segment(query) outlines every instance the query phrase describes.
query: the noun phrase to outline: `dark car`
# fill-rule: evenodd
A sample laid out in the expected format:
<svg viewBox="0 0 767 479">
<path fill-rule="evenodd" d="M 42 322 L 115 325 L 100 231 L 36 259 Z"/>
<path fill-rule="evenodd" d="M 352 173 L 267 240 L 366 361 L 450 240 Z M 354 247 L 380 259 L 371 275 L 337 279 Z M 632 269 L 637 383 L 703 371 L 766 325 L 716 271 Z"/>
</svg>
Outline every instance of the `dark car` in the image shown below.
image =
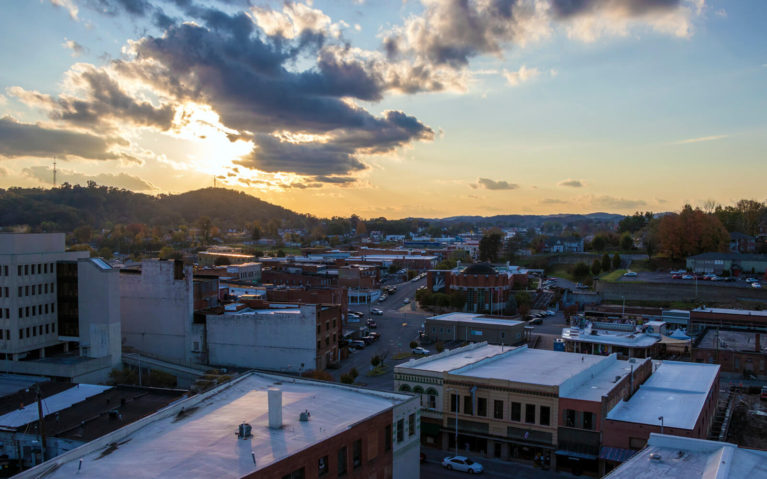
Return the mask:
<svg viewBox="0 0 767 479">
<path fill-rule="evenodd" d="M 377 327 L 377 323 L 373 320 L 368 320 L 366 323 L 368 327 L 372 329 L 376 329 Z"/>
</svg>

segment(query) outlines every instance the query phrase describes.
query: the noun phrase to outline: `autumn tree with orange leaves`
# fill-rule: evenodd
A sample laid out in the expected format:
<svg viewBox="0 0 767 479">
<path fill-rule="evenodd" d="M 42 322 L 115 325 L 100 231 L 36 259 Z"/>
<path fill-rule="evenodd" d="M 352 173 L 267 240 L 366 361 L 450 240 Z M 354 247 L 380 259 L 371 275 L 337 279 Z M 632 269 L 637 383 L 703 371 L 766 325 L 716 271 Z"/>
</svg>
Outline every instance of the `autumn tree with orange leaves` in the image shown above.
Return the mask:
<svg viewBox="0 0 767 479">
<path fill-rule="evenodd" d="M 658 235 L 662 251 L 673 260 L 681 259 L 694 255 L 706 252 L 717 252 L 728 251 L 729 234 L 717 216 L 713 214 L 706 213 L 698 208 L 693 209 L 690 205 L 686 205 L 679 214 L 669 214 L 661 218 L 658 228 Z"/>
</svg>

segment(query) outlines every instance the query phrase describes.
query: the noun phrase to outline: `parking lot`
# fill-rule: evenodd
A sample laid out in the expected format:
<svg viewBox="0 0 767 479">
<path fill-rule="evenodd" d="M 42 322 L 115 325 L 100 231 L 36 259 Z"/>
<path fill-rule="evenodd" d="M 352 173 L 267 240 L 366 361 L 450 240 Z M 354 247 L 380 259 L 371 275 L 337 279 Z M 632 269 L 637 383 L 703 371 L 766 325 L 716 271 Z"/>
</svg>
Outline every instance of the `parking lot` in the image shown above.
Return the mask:
<svg viewBox="0 0 767 479">
<path fill-rule="evenodd" d="M 671 274 L 667 272 L 638 272 L 637 275 L 632 277 L 623 276 L 617 281 L 624 282 L 644 282 L 667 283 L 694 283 L 696 279 L 672 279 Z M 734 281 L 714 281 L 697 279 L 698 282 L 713 286 L 733 288 L 752 288 L 751 284 L 740 278 L 739 278 Z"/>
</svg>

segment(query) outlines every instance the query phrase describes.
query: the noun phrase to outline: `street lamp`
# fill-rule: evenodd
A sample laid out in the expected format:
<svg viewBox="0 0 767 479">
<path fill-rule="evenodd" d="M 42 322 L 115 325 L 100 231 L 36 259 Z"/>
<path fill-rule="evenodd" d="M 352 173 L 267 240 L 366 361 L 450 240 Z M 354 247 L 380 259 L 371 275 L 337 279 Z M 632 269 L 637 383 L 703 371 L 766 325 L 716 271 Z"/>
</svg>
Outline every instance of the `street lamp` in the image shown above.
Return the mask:
<svg viewBox="0 0 767 479">
<path fill-rule="evenodd" d="M 665 433 L 664 432 L 664 418 L 663 416 L 659 416 L 658 419 L 660 421 L 661 425 L 661 434 Z"/>
<path fill-rule="evenodd" d="M 456 392 L 455 398 L 456 396 L 455 405 L 455 456 L 459 455 L 458 454 L 458 415 L 459 397 L 457 393 L 458 391 L 452 388 L 447 388 L 447 392 Z M 452 395 L 451 397 L 451 405 L 452 403 Z"/>
</svg>

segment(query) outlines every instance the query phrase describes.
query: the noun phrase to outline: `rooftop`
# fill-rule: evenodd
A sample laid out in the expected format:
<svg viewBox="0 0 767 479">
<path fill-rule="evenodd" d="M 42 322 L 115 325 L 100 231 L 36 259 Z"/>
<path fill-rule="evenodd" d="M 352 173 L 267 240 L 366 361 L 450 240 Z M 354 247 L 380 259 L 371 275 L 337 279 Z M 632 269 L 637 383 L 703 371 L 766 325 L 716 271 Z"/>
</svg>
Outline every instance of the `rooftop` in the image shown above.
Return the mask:
<svg viewBox="0 0 767 479">
<path fill-rule="evenodd" d="M 608 413 L 607 418 L 611 420 L 660 426 L 659 416 L 664 418 L 664 426 L 689 430 L 693 429 L 702 410 L 709 392 L 718 375 L 720 366 L 713 364 L 664 361 L 628 401 L 621 402 Z"/>
<path fill-rule="evenodd" d="M 718 331 L 709 329 L 696 347 L 700 349 L 719 349 L 724 350 L 747 351 L 755 352 L 755 337 L 757 333 L 751 332 L 732 331 L 722 330 Z M 764 346 L 760 347 L 763 353 L 767 348 L 767 339 Z"/>
<path fill-rule="evenodd" d="M 487 263 L 475 263 L 477 264 L 472 264 L 466 267 L 462 270 L 462 274 L 485 275 L 493 275 L 498 274 L 496 270 L 491 264 Z"/>
<path fill-rule="evenodd" d="M 720 308 L 712 308 L 700 307 L 693 310 L 691 312 L 700 313 L 723 314 L 739 315 L 756 316 L 762 316 L 767 317 L 767 310 L 746 310 L 742 309 Z"/>
<path fill-rule="evenodd" d="M 663 435 L 652 433 L 646 447 L 605 477 L 605 479 L 655 479 L 663 477 L 683 479 L 767 477 L 767 452 L 740 448 L 734 444 L 675 436 Z"/>
<path fill-rule="evenodd" d="M 333 384 L 258 373 L 251 373 L 208 393 L 182 401 L 133 425 L 135 429 L 123 429 L 103 439 L 103 447 L 75 450 L 27 472 L 31 478 L 47 470 L 46 478 L 68 478 L 75 474 L 83 478 L 122 477 L 207 478 L 238 478 L 253 473 L 340 433 L 356 424 L 413 398 L 407 395 L 374 391 Z M 282 391 L 283 428 L 269 429 L 267 391 L 275 386 Z M 252 437 L 247 440 L 238 440 L 235 433 L 239 424 L 244 421 L 252 425 Z M 299 414 L 307 409 L 312 414 L 309 421 L 299 423 Z M 83 466 L 77 473 L 80 458 Z M 117 448 L 108 445 L 116 441 Z"/>
<path fill-rule="evenodd" d="M 617 355 L 613 354 L 603 361 L 566 381 L 560 387 L 560 397 L 574 399 L 598 402 L 613 389 L 618 382 L 631 373 L 632 369 L 636 369 L 644 360 L 625 361 L 617 359 Z"/>
<path fill-rule="evenodd" d="M 491 345 L 484 342 L 472 344 L 451 350 L 446 350 L 439 354 L 418 359 L 412 359 L 408 362 L 397 365 L 396 368 L 405 368 L 436 372 L 447 372 L 473 363 L 485 358 L 499 354 L 513 348 Z"/>
<path fill-rule="evenodd" d="M 607 357 L 534 349 L 523 346 L 454 370 L 451 374 L 477 378 L 498 379 L 514 382 L 546 386 L 559 386 L 569 379 L 599 363 L 608 359 Z"/>
<path fill-rule="evenodd" d="M 431 317 L 426 319 L 432 320 L 445 321 L 472 322 L 471 323 L 481 324 L 500 325 L 511 326 L 523 323 L 523 321 L 492 316 L 476 313 L 472 313 L 454 312 Z"/>
<path fill-rule="evenodd" d="M 630 332 L 612 331 L 588 327 L 584 329 L 578 328 L 563 328 L 562 333 L 562 338 L 571 341 L 614 345 L 618 346 L 639 348 L 650 347 L 659 341 L 658 337 L 642 333 L 638 333 L 634 331 Z"/>
</svg>

